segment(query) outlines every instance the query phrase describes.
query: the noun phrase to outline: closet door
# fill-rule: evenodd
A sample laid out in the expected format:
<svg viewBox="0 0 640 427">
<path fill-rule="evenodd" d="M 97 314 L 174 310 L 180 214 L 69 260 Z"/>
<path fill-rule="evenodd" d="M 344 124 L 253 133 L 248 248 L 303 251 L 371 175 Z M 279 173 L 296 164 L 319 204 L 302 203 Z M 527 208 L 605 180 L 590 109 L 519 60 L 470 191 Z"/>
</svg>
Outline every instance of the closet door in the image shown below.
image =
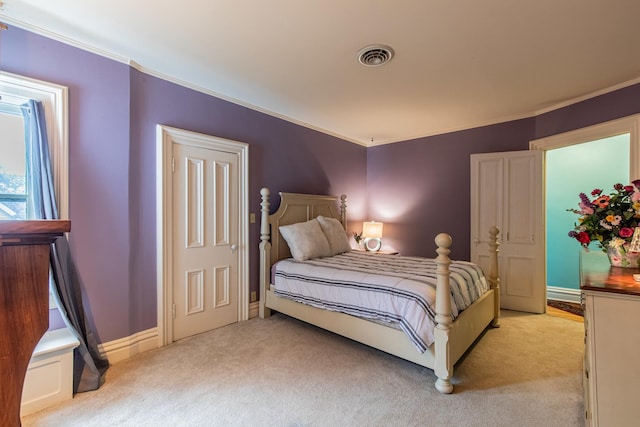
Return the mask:
<svg viewBox="0 0 640 427">
<path fill-rule="evenodd" d="M 471 156 L 471 261 L 478 263 L 486 272 L 489 265 L 488 248 L 488 228 L 494 224 L 501 230 L 499 256 L 500 272 L 501 308 L 536 313 L 544 313 L 546 308 L 545 254 L 544 239 L 543 151 L 521 151 L 516 152 L 477 154 Z"/>
</svg>

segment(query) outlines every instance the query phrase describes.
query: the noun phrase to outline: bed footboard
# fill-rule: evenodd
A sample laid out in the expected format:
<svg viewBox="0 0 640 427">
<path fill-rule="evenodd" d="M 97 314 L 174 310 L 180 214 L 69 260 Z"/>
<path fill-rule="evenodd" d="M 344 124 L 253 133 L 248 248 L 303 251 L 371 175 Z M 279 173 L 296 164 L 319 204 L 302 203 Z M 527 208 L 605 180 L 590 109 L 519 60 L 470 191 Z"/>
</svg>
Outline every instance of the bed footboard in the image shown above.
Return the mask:
<svg viewBox="0 0 640 427">
<path fill-rule="evenodd" d="M 289 255 L 288 248 L 282 241 L 277 226 L 308 220 L 320 214 L 338 218 L 346 227 L 346 196 L 341 197 L 340 211 L 335 210 L 338 197 L 280 193 L 281 204 L 276 213 L 270 216 L 269 189 L 262 187 L 260 243 L 260 292 L 259 315 L 262 319 L 271 315 L 270 304 L 277 310 L 366 344 L 403 358 L 433 369 L 437 377 L 435 388 L 442 393 L 450 393 L 454 390 L 451 382 L 454 364 L 489 324 L 494 327 L 499 327 L 500 305 L 500 296 L 498 271 L 498 227 L 490 228 L 490 264 L 487 278 L 491 291 L 467 308 L 454 322 L 451 316 L 450 267 L 451 261 L 449 257 L 452 240 L 450 235 L 443 233 L 436 235 L 437 255 L 436 259 L 437 269 L 434 343 L 423 355 L 419 355 L 402 332 L 345 314 L 318 309 L 276 297 L 270 290 L 272 263 Z M 397 339 L 404 344 L 399 346 Z"/>
<path fill-rule="evenodd" d="M 271 258 L 270 228 L 269 219 L 269 209 L 270 205 L 269 198 L 270 192 L 268 188 L 262 188 L 260 192 L 261 196 L 261 222 L 260 237 L 261 241 L 259 245 L 260 255 L 260 283 L 259 318 L 270 317 L 271 311 L 266 305 L 266 292 L 269 288 L 270 284 Z"/>
<path fill-rule="evenodd" d="M 438 247 L 436 251 L 438 255 L 436 259 L 437 268 L 436 272 L 437 276 L 436 293 L 436 314 L 435 319 L 437 323 L 434 333 L 435 343 L 435 365 L 434 372 L 438 378 L 435 384 L 436 389 L 442 393 L 451 393 L 453 390 L 453 386 L 450 381 L 453 371 L 453 363 L 451 359 L 450 342 L 450 330 L 452 321 L 451 314 L 450 272 L 449 267 L 451 263 L 449 256 L 452 239 L 450 235 L 443 233 L 436 235 L 435 242 Z"/>
<path fill-rule="evenodd" d="M 435 239 L 438 255 L 436 259 L 437 266 L 436 311 L 436 327 L 434 331 L 435 363 L 434 372 L 438 378 L 435 384 L 436 389 L 442 393 L 448 394 L 454 390 L 450 380 L 453 374 L 453 366 L 458 359 L 452 352 L 452 330 L 450 280 L 450 268 L 451 261 L 449 257 L 452 240 L 450 235 L 441 232 Z M 498 228 L 494 226 L 489 229 L 490 241 L 490 271 L 488 277 L 489 286 L 493 291 L 493 317 L 490 322 L 492 327 L 499 327 L 500 305 L 500 299 L 498 269 L 498 245 L 497 236 L 499 232 Z M 480 303 L 479 301 L 474 310 L 470 307 L 464 311 L 474 312 L 475 320 L 469 323 L 479 323 L 483 328 L 487 325 L 486 316 L 482 314 L 484 310 L 477 309 Z M 458 341 L 467 342 L 470 346 L 479 333 L 475 328 L 468 328 L 469 333 L 454 337 Z M 464 319 L 458 318 L 460 322 Z M 469 347 L 465 345 L 465 349 Z"/>
<path fill-rule="evenodd" d="M 489 247 L 490 265 L 488 279 L 490 288 L 494 290 L 494 316 L 490 326 L 497 328 L 500 326 L 500 289 L 499 282 L 500 284 L 498 262 L 499 244 L 498 239 L 499 229 L 495 226 L 491 226 L 489 232 Z"/>
</svg>

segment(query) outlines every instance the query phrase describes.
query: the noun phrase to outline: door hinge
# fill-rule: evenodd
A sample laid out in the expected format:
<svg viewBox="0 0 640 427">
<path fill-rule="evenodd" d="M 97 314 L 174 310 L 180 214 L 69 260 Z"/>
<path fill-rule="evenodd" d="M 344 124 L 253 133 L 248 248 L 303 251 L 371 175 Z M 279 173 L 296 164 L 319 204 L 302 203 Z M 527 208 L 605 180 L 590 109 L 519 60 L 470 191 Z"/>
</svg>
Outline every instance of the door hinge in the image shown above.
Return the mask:
<svg viewBox="0 0 640 427">
<path fill-rule="evenodd" d="M 176 317 L 176 306 L 174 303 L 172 306 L 172 318 L 175 319 Z"/>
<path fill-rule="evenodd" d="M 172 157 L 171 167 L 172 171 L 172 173 L 175 172 L 175 157 Z"/>
</svg>

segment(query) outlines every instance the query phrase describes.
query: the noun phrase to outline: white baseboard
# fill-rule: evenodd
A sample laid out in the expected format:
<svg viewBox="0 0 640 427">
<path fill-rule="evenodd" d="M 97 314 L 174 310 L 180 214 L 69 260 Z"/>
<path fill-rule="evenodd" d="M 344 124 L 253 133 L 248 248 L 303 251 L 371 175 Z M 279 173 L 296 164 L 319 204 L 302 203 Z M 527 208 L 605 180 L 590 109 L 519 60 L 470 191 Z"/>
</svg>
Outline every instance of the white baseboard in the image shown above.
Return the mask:
<svg viewBox="0 0 640 427">
<path fill-rule="evenodd" d="M 98 346 L 100 353 L 108 359 L 110 363 L 116 363 L 127 359 L 137 354 L 153 349 L 158 348 L 158 329 L 156 327 L 135 334 L 127 337 L 101 344 Z M 259 312 L 259 302 L 252 302 L 249 307 L 249 319 L 257 317 Z"/>
<path fill-rule="evenodd" d="M 135 334 L 127 337 L 101 344 L 98 346 L 100 353 L 108 359 L 110 363 L 116 363 L 120 361 L 125 360 L 135 355 L 158 347 L 158 329 L 155 327 Z"/>
<path fill-rule="evenodd" d="M 580 303 L 581 299 L 580 297 L 581 293 L 579 289 L 573 289 L 563 288 L 559 287 L 547 286 L 547 299 L 576 303 Z"/>
<path fill-rule="evenodd" d="M 259 302 L 257 301 L 249 304 L 249 319 L 251 319 L 257 317 L 259 313 Z"/>
</svg>

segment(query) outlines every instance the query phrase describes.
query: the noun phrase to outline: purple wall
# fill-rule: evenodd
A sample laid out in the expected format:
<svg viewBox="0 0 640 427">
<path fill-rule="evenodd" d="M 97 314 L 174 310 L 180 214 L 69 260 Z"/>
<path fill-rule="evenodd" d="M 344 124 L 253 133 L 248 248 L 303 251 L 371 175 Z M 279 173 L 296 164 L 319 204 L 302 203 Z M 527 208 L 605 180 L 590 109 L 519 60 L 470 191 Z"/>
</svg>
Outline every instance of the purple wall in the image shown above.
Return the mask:
<svg viewBox="0 0 640 427">
<path fill-rule="evenodd" d="M 86 308 L 102 339 L 104 335 L 111 339 L 128 335 L 127 315 L 121 315 L 131 310 L 128 294 L 129 232 L 128 212 L 129 126 L 129 66 L 11 27 L 8 31 L 3 32 L 0 63 L 5 71 L 66 86 L 69 88 L 69 170 L 70 217 L 72 224 L 70 239 L 71 250 L 85 291 L 83 295 Z M 115 335 L 108 331 L 121 331 Z"/>
<path fill-rule="evenodd" d="M 272 213 L 277 207 L 277 191 L 340 195 L 346 192 L 353 206 L 365 206 L 365 179 L 366 149 L 360 146 L 212 97 L 136 71 L 131 69 L 131 205 L 130 218 L 132 226 L 131 249 L 136 259 L 132 266 L 132 281 L 131 298 L 135 306 L 145 310 L 135 314 L 138 318 L 137 331 L 155 326 L 156 306 L 144 302 L 156 294 L 155 253 L 155 141 L 156 123 L 249 143 L 249 210 L 260 217 L 260 187 L 269 187 L 272 191 Z M 252 291 L 258 291 L 259 243 L 259 221 L 250 225 L 250 286 Z"/>
<path fill-rule="evenodd" d="M 100 343 L 119 339 L 156 326 L 155 221 L 155 124 L 162 124 L 249 143 L 250 212 L 259 213 L 259 189 L 265 185 L 272 190 L 272 212 L 277 208 L 275 201 L 277 191 L 348 194 L 350 231 L 360 231 L 362 220 L 376 219 L 385 222 L 384 245 L 407 254 L 434 256 L 433 235 L 444 230 L 453 236 L 452 256 L 461 260 L 469 257 L 470 154 L 528 149 L 529 140 L 633 114 L 640 110 L 640 84 L 536 117 L 366 149 L 354 144 L 146 75 L 118 62 L 12 27 L 0 39 L 1 70 L 68 86 L 70 115 L 70 189 L 71 249 L 80 274 L 87 311 Z M 259 224 L 250 225 L 250 289 L 257 292 Z"/>
<path fill-rule="evenodd" d="M 369 219 L 384 221 L 383 249 L 393 249 L 408 255 L 433 256 L 435 249 L 433 239 L 437 233 L 444 231 L 453 236 L 452 257 L 459 259 L 470 259 L 470 154 L 476 153 L 527 150 L 532 140 L 640 113 L 640 83 L 632 86 L 596 97 L 532 118 L 392 144 L 368 149 L 367 154 L 367 169 L 368 209 Z"/>
<path fill-rule="evenodd" d="M 441 232 L 448 232 L 453 238 L 452 257 L 459 259 L 469 259 L 470 212 L 470 154 L 475 153 L 526 150 L 533 135 L 533 118 L 489 126 L 370 148 L 367 154 L 367 182 L 370 219 L 384 222 L 383 249 L 395 249 L 406 255 L 435 256 L 435 236 Z"/>
<path fill-rule="evenodd" d="M 541 115 L 536 118 L 535 140 L 541 138 L 609 121 L 640 113 L 640 83 L 605 94 L 556 110 Z"/>
<path fill-rule="evenodd" d="M 100 342 L 113 341 L 156 326 L 155 221 L 155 125 L 159 123 L 249 143 L 250 212 L 259 213 L 259 188 L 267 185 L 275 195 L 279 191 L 349 194 L 351 204 L 363 212 L 366 205 L 366 148 L 140 73 L 125 65 L 11 26 L 1 37 L 0 56 L 1 70 L 63 85 L 69 87 L 70 189 L 71 248 L 82 284 L 85 307 Z M 259 227 L 257 223 L 250 226 L 250 289 L 258 291 L 258 259 Z"/>
</svg>

